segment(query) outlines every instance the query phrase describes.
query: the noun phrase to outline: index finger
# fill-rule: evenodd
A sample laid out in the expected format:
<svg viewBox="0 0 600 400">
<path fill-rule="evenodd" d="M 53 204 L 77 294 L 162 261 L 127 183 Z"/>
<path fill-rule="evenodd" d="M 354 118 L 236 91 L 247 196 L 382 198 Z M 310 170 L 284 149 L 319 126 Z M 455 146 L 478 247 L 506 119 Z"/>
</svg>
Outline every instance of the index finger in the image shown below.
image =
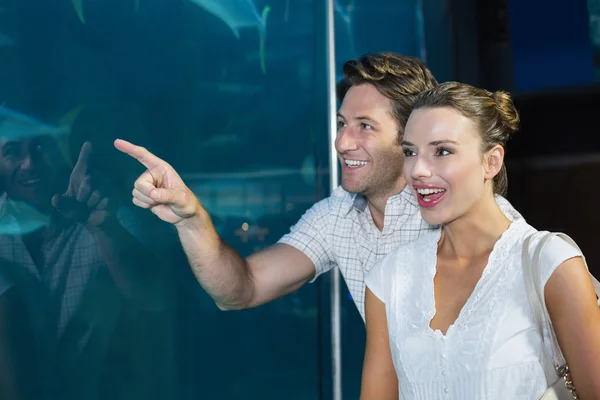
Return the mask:
<svg viewBox="0 0 600 400">
<path fill-rule="evenodd" d="M 153 154 L 146 149 L 140 146 L 135 145 L 131 143 L 121 139 L 115 139 L 114 145 L 118 150 L 136 159 L 149 170 L 155 170 L 160 167 L 164 165 L 164 161 Z"/>
<path fill-rule="evenodd" d="M 83 173 L 87 172 L 88 167 L 90 163 L 90 155 L 92 151 L 92 147 L 91 143 L 86 141 L 81 148 L 78 158 L 77 162 L 73 168 L 73 172 Z"/>
</svg>

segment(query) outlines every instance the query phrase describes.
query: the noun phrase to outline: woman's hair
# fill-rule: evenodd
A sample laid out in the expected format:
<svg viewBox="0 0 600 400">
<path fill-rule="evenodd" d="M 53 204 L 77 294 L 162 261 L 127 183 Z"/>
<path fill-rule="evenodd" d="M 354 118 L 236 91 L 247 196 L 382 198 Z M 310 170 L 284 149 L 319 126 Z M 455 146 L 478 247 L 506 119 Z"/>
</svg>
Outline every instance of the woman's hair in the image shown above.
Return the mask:
<svg viewBox="0 0 600 400">
<path fill-rule="evenodd" d="M 337 86 L 337 99 L 342 102 L 348 90 L 353 86 L 364 84 L 373 85 L 380 94 L 391 100 L 391 114 L 397 124 L 399 131 L 398 143 L 400 142 L 407 121 L 418 94 L 437 85 L 437 81 L 431 72 L 422 61 L 415 57 L 405 56 L 391 52 L 381 52 L 377 53 L 367 53 L 357 59 L 348 61 L 343 65 L 343 77 Z"/>
<path fill-rule="evenodd" d="M 473 121 L 477 127 L 483 144 L 482 152 L 486 152 L 498 145 L 505 147 L 507 141 L 519 128 L 519 115 L 509 94 L 503 91 L 492 92 L 466 84 L 457 82 L 445 82 L 420 94 L 414 103 L 414 110 L 425 108 L 450 107 Z M 494 194 L 506 195 L 508 180 L 506 168 L 503 162 L 501 170 L 493 179 Z"/>
</svg>

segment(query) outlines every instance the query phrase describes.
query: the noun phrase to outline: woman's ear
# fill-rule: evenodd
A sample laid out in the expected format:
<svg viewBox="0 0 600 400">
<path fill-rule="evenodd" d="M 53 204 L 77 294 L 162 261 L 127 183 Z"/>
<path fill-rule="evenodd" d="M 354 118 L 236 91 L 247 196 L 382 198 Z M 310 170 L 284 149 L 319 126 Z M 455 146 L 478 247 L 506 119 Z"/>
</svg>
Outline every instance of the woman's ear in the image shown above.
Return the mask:
<svg viewBox="0 0 600 400">
<path fill-rule="evenodd" d="M 504 148 L 500 145 L 495 145 L 492 149 L 488 151 L 486 156 L 484 160 L 485 174 L 485 179 L 490 180 L 494 178 L 500 171 L 503 165 L 504 159 Z"/>
</svg>

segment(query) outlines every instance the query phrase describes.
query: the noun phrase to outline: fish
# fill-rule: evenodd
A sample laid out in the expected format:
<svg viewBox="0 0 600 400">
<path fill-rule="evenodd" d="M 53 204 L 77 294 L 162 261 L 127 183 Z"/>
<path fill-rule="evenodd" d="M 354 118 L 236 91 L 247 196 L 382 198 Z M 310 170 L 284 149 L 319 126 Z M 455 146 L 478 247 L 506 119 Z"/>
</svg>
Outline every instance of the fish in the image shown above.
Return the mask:
<svg viewBox="0 0 600 400">
<path fill-rule="evenodd" d="M 14 45 L 14 41 L 8 36 L 2 33 L 0 33 L 0 47 L 10 46 Z"/>
<path fill-rule="evenodd" d="M 221 134 L 212 136 L 205 140 L 201 141 L 198 145 L 199 148 L 212 148 L 219 147 L 236 145 L 240 145 L 243 141 L 240 135 L 234 134 Z"/>
<path fill-rule="evenodd" d="M 288 22 L 289 18 L 290 0 L 286 0 L 285 6 L 284 19 L 285 22 Z"/>
<path fill-rule="evenodd" d="M 353 23 L 352 14 L 355 8 L 354 0 L 351 0 L 346 6 L 342 6 L 339 0 L 335 0 L 334 7 L 334 12 L 337 13 L 344 23 L 350 47 L 351 57 L 355 57 L 356 55 L 353 30 Z"/>
<path fill-rule="evenodd" d="M 57 125 L 53 125 L 42 122 L 35 118 L 1 105 L 0 108 L 0 138 L 21 139 L 39 136 L 50 136 L 55 138 L 62 154 L 68 165 L 72 167 L 74 164 L 70 155 L 69 140 L 72 125 L 79 115 L 84 106 L 80 105 L 71 110 L 60 119 Z"/>
<path fill-rule="evenodd" d="M 241 82 L 199 82 L 197 87 L 205 91 L 216 92 L 220 94 L 227 95 L 254 95 L 266 92 L 266 86 L 263 84 L 252 84 Z"/>
<path fill-rule="evenodd" d="M 82 24 L 85 24 L 85 18 L 83 4 L 83 0 L 71 0 L 72 4 L 77 15 Z"/>
<path fill-rule="evenodd" d="M 303 180 L 307 185 L 314 186 L 316 182 L 317 167 L 314 154 L 309 154 L 304 160 L 301 167 L 301 175 Z"/>
<path fill-rule="evenodd" d="M 592 39 L 592 41 L 596 47 L 600 47 L 600 16 L 596 15 L 591 15 L 590 18 L 590 35 Z"/>
<path fill-rule="evenodd" d="M 419 58 L 427 65 L 427 52 L 426 48 L 425 27 L 424 14 L 423 5 L 423 1 L 421 0 L 417 2 L 416 17 L 417 29 L 417 33 L 419 41 Z"/>
<path fill-rule="evenodd" d="M 71 0 L 74 9 L 79 19 L 82 24 L 85 24 L 86 22 L 84 11 L 84 7 L 83 0 Z M 139 11 L 140 5 L 140 0 L 133 0 L 134 5 L 134 9 L 136 13 Z"/>
<path fill-rule="evenodd" d="M 260 15 L 255 5 L 252 0 L 190 0 L 190 1 L 222 20 L 230 29 L 236 38 L 240 39 L 240 30 L 248 28 L 257 28 L 259 32 L 259 44 L 260 64 L 263 74 L 266 73 L 266 65 L 265 56 L 266 50 L 265 46 L 266 36 L 266 28 L 267 18 L 271 8 L 267 4 L 263 9 Z"/>
</svg>

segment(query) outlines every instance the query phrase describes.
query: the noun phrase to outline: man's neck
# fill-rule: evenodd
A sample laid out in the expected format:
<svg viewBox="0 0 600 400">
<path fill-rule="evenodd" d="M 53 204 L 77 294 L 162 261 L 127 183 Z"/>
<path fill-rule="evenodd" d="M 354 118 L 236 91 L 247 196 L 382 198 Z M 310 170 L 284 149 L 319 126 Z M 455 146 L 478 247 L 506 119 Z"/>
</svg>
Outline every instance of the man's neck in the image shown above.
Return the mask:
<svg viewBox="0 0 600 400">
<path fill-rule="evenodd" d="M 406 186 L 404 179 L 401 185 L 397 185 L 392 192 L 388 192 L 384 194 L 380 195 L 371 195 L 367 197 L 367 201 L 370 212 L 374 222 L 377 228 L 381 231 L 383 230 L 385 218 L 385 210 L 387 202 L 389 198 L 400 193 Z"/>
<path fill-rule="evenodd" d="M 383 229 L 385 217 L 385 202 L 382 207 L 381 209 L 380 206 L 376 205 L 370 201 L 368 201 L 368 207 L 372 217 L 374 223 L 378 229 L 380 231 L 384 230 Z"/>
</svg>

